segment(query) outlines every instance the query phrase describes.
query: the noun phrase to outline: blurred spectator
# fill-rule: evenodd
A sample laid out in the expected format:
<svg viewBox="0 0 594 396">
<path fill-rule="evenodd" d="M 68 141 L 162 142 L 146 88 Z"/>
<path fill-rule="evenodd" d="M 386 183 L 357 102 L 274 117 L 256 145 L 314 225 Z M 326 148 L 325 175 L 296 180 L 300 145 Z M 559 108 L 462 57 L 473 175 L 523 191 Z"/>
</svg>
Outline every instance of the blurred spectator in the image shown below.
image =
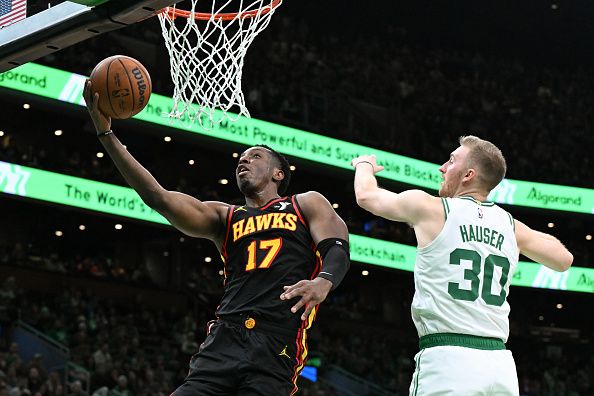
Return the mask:
<svg viewBox="0 0 594 396">
<path fill-rule="evenodd" d="M 56 370 L 50 373 L 46 382 L 47 396 L 64 396 L 64 390 L 60 376 L 60 375 Z"/>
<path fill-rule="evenodd" d="M 100 349 L 96 350 L 93 354 L 93 362 L 95 371 L 98 375 L 103 376 L 112 369 L 112 358 L 109 352 L 109 343 L 103 343 Z"/>
<path fill-rule="evenodd" d="M 83 389 L 82 384 L 80 380 L 76 380 L 71 383 L 70 384 L 70 390 L 67 395 L 80 396 L 88 396 L 88 393 Z"/>
<path fill-rule="evenodd" d="M 128 388 L 128 380 L 126 376 L 124 375 L 120 375 L 117 380 L 117 386 L 109 391 L 109 396 L 134 396 L 133 392 L 131 392 Z"/>
<path fill-rule="evenodd" d="M 187 355 L 191 355 L 197 352 L 199 346 L 195 339 L 194 333 L 192 332 L 187 332 L 183 340 L 181 348 L 183 353 Z"/>
<path fill-rule="evenodd" d="M 47 387 L 40 375 L 38 367 L 33 366 L 29 368 L 29 373 L 27 379 L 27 387 L 30 391 L 33 396 L 40 395 L 47 395 Z"/>
</svg>

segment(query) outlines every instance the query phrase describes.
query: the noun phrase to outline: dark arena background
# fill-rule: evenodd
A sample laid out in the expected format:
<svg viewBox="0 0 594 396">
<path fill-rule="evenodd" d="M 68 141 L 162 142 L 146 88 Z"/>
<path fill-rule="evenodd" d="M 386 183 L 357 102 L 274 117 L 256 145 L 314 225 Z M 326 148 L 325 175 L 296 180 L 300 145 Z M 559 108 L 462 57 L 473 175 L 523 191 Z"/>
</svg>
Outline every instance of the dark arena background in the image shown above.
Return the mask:
<svg viewBox="0 0 594 396">
<path fill-rule="evenodd" d="M 511 334 L 508 345 L 516 361 L 522 396 L 594 396 L 594 155 L 594 2 L 566 0 L 482 1 L 381 1 L 377 2 L 285 0 L 247 52 L 242 87 L 254 122 L 225 123 L 209 132 L 192 133 L 155 120 L 163 109 L 151 104 L 133 120 L 114 121 L 113 128 L 131 153 L 166 187 L 206 200 L 242 203 L 234 178 L 237 156 L 251 144 L 264 143 L 286 154 L 294 168 L 289 194 L 315 190 L 324 193 L 350 228 L 352 266 L 342 285 L 328 296 L 309 335 L 309 364 L 299 382 L 299 395 L 407 395 L 419 341 L 409 313 L 413 294 L 414 233 L 408 226 L 379 219 L 356 206 L 350 160 L 355 154 L 378 153 L 393 176 L 379 177 L 380 185 L 395 191 L 419 187 L 435 194 L 438 165 L 447 160 L 460 135 L 473 134 L 496 143 L 508 160 L 508 181 L 493 198 L 518 219 L 563 241 L 575 257 L 572 270 L 559 276 L 540 269 L 523 256 L 509 293 Z M 153 79 L 153 95 L 172 96 L 168 57 L 156 17 L 91 38 L 0 74 L 0 396 L 9 395 L 168 395 L 183 381 L 190 356 L 198 350 L 222 293 L 223 265 L 212 242 L 185 236 L 166 224 L 129 191 L 115 188 L 126 185 L 99 143 L 78 90 L 63 87 L 87 75 L 101 59 L 118 54 L 134 57 L 145 65 Z M 28 16 L 46 12 L 48 1 L 28 1 Z"/>
</svg>

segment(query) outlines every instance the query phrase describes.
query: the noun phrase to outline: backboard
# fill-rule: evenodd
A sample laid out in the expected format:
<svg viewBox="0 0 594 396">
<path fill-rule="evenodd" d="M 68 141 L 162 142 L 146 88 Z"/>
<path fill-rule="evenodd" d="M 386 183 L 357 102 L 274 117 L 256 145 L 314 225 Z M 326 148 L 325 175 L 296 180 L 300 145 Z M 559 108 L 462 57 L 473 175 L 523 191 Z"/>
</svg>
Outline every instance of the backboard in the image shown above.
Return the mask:
<svg viewBox="0 0 594 396">
<path fill-rule="evenodd" d="M 130 25 L 155 15 L 157 11 L 176 2 L 176 0 L 79 0 L 63 2 L 25 19 L 0 29 L 0 72 L 6 71 L 95 36 Z"/>
</svg>

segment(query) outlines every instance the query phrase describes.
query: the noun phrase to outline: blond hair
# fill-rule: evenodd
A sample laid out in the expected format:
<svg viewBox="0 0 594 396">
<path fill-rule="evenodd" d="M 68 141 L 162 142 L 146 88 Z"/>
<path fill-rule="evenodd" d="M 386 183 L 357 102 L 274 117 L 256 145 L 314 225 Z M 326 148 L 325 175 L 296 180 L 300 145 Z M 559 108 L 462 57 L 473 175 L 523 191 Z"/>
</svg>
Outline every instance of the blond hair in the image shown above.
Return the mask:
<svg viewBox="0 0 594 396">
<path fill-rule="evenodd" d="M 473 168 L 477 168 L 479 171 L 477 175 L 480 183 L 489 191 L 496 187 L 504 178 L 506 171 L 506 161 L 500 149 L 492 143 L 472 135 L 468 135 L 459 137 L 459 142 L 461 146 L 467 146 L 470 150 L 466 162 L 467 166 Z"/>
</svg>

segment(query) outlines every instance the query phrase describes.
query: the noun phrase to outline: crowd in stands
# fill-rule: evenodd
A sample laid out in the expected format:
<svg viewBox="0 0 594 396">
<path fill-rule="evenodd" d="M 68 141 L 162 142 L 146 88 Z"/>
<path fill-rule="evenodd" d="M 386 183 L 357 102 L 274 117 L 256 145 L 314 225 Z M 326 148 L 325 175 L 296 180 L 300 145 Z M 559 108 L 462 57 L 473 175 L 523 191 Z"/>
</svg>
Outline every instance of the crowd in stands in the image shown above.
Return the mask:
<svg viewBox="0 0 594 396">
<path fill-rule="evenodd" d="M 306 18 L 279 14 L 249 49 L 244 68 L 243 85 L 249 108 L 255 117 L 271 120 L 440 164 L 460 134 L 473 133 L 495 141 L 507 156 L 510 165 L 508 175 L 512 178 L 586 187 L 593 185 L 594 178 L 586 171 L 590 165 L 589 147 L 593 147 L 592 134 L 588 132 L 592 120 L 588 109 L 593 106 L 594 98 L 588 88 L 592 83 L 591 73 L 578 65 L 541 64 L 541 59 L 532 61 L 483 51 L 427 48 L 420 45 L 401 27 L 390 25 L 374 27 L 372 31 L 350 32 L 340 35 L 335 30 L 309 23 Z M 127 27 L 126 32 L 131 41 L 121 40 L 122 31 L 91 40 L 48 56 L 39 62 L 88 75 L 101 58 L 118 53 L 134 55 L 140 50 L 133 44 L 149 45 L 151 56 L 140 53 L 152 74 L 155 92 L 170 95 L 172 91 L 164 47 L 156 19 Z"/>
<path fill-rule="evenodd" d="M 68 393 L 84 396 L 109 396 L 168 395 L 185 377 L 189 357 L 195 352 L 205 335 L 206 323 L 214 313 L 197 304 L 184 311 L 174 308 L 162 309 L 145 303 L 116 301 L 99 297 L 90 291 L 74 287 L 51 290 L 27 290 L 19 287 L 19 280 L 8 276 L 0 285 L 0 311 L 4 313 L 2 320 L 3 336 L 0 340 L 0 395 L 18 396 L 23 395 L 60 396 L 68 389 Z M 333 366 L 338 366 L 383 388 L 394 395 L 406 395 L 414 367 L 413 356 L 417 349 L 415 334 L 404 302 L 399 314 L 405 316 L 392 324 L 378 318 L 377 305 L 366 305 L 365 299 L 355 293 L 341 293 L 337 291 L 330 296 L 309 336 L 310 356 L 321 359 L 320 375 Z M 591 341 L 577 345 L 551 348 L 527 334 L 516 334 L 511 347 L 516 358 L 522 394 L 528 396 L 587 396 L 594 392 L 594 358 Z M 19 355 L 19 345 L 8 338 L 10 323 L 17 318 L 69 348 L 71 362 L 89 372 L 90 377 L 65 376 L 61 370 L 47 372 L 43 356 L 37 354 L 29 361 L 22 361 Z M 330 396 L 340 394 L 322 382 L 313 384 L 302 378 L 300 395 L 309 396 Z M 151 285 L 146 285 L 146 291 L 150 293 Z"/>
<path fill-rule="evenodd" d="M 121 263 L 111 257 L 89 255 L 83 256 L 78 255 L 67 258 L 62 258 L 58 253 L 51 253 L 48 257 L 38 251 L 39 245 L 31 243 L 24 246 L 20 242 L 12 246 L 4 245 L 0 247 L 0 265 L 6 265 L 21 266 L 74 275 L 79 275 L 111 280 L 142 283 L 147 280 L 147 275 L 141 266 L 136 263 Z"/>
<path fill-rule="evenodd" d="M 593 394 L 594 390 L 593 380 L 594 376 L 594 358 L 590 349 L 582 350 L 578 348 L 568 349 L 561 354 L 548 354 L 541 348 L 532 348 L 530 354 L 514 353 L 519 371 L 519 379 L 521 388 L 526 395 L 561 396 L 577 396 Z"/>
<path fill-rule="evenodd" d="M 0 307 L 13 307 L 8 318 L 3 318 L 3 336 L 0 340 L 0 395 L 60 396 L 65 394 L 64 387 L 68 387 L 68 394 L 87 396 L 116 396 L 167 395 L 180 384 L 186 374 L 189 357 L 196 352 L 205 335 L 206 324 L 213 312 L 193 309 L 191 313 L 177 311 L 173 309 L 157 309 L 139 304 L 125 304 L 99 298 L 91 293 L 77 288 L 44 292 L 21 289 L 13 277 L 8 277 L 0 287 Z M 89 394 L 85 390 L 87 383 L 77 377 L 65 379 L 63 370 L 46 372 L 43 355 L 36 354 L 30 362 L 23 362 L 19 354 L 19 344 L 9 340 L 9 324 L 17 318 L 69 348 L 71 362 L 90 372 Z M 310 385 L 307 380 L 303 380 L 303 396 L 333 395 L 322 384 Z"/>
<path fill-rule="evenodd" d="M 544 65 L 480 52 L 422 48 L 406 39 L 406 32 L 395 28 L 377 29 L 374 36 L 341 39 L 330 34 L 320 35 L 301 20 L 296 29 L 289 20 L 278 19 L 273 41 L 264 43 L 270 50 L 250 59 L 246 66 L 247 86 L 251 69 L 255 75 L 265 76 L 266 81 L 258 80 L 253 89 L 260 91 L 260 96 L 267 99 L 258 110 L 260 114 L 279 114 L 298 123 L 309 124 L 302 117 L 313 112 L 311 108 L 317 104 L 311 98 L 339 98 L 356 104 L 362 102 L 384 109 L 387 114 L 383 125 L 370 114 L 369 122 L 383 131 L 373 136 L 375 144 L 364 138 L 366 131 L 349 130 L 349 125 L 334 125 L 341 121 L 332 118 L 332 108 L 326 115 L 332 123 L 328 126 L 324 117 L 313 123 L 315 130 L 349 136 L 368 144 L 401 154 L 441 163 L 460 134 L 473 133 L 494 141 L 500 146 L 509 161 L 509 176 L 513 178 L 587 187 L 594 185 L 592 177 L 582 170 L 589 169 L 592 134 L 588 132 L 592 122 L 590 112 L 594 99 L 588 88 L 592 83 L 591 73 L 581 67 Z M 340 116 L 349 121 L 349 116 L 341 112 Z"/>
</svg>

